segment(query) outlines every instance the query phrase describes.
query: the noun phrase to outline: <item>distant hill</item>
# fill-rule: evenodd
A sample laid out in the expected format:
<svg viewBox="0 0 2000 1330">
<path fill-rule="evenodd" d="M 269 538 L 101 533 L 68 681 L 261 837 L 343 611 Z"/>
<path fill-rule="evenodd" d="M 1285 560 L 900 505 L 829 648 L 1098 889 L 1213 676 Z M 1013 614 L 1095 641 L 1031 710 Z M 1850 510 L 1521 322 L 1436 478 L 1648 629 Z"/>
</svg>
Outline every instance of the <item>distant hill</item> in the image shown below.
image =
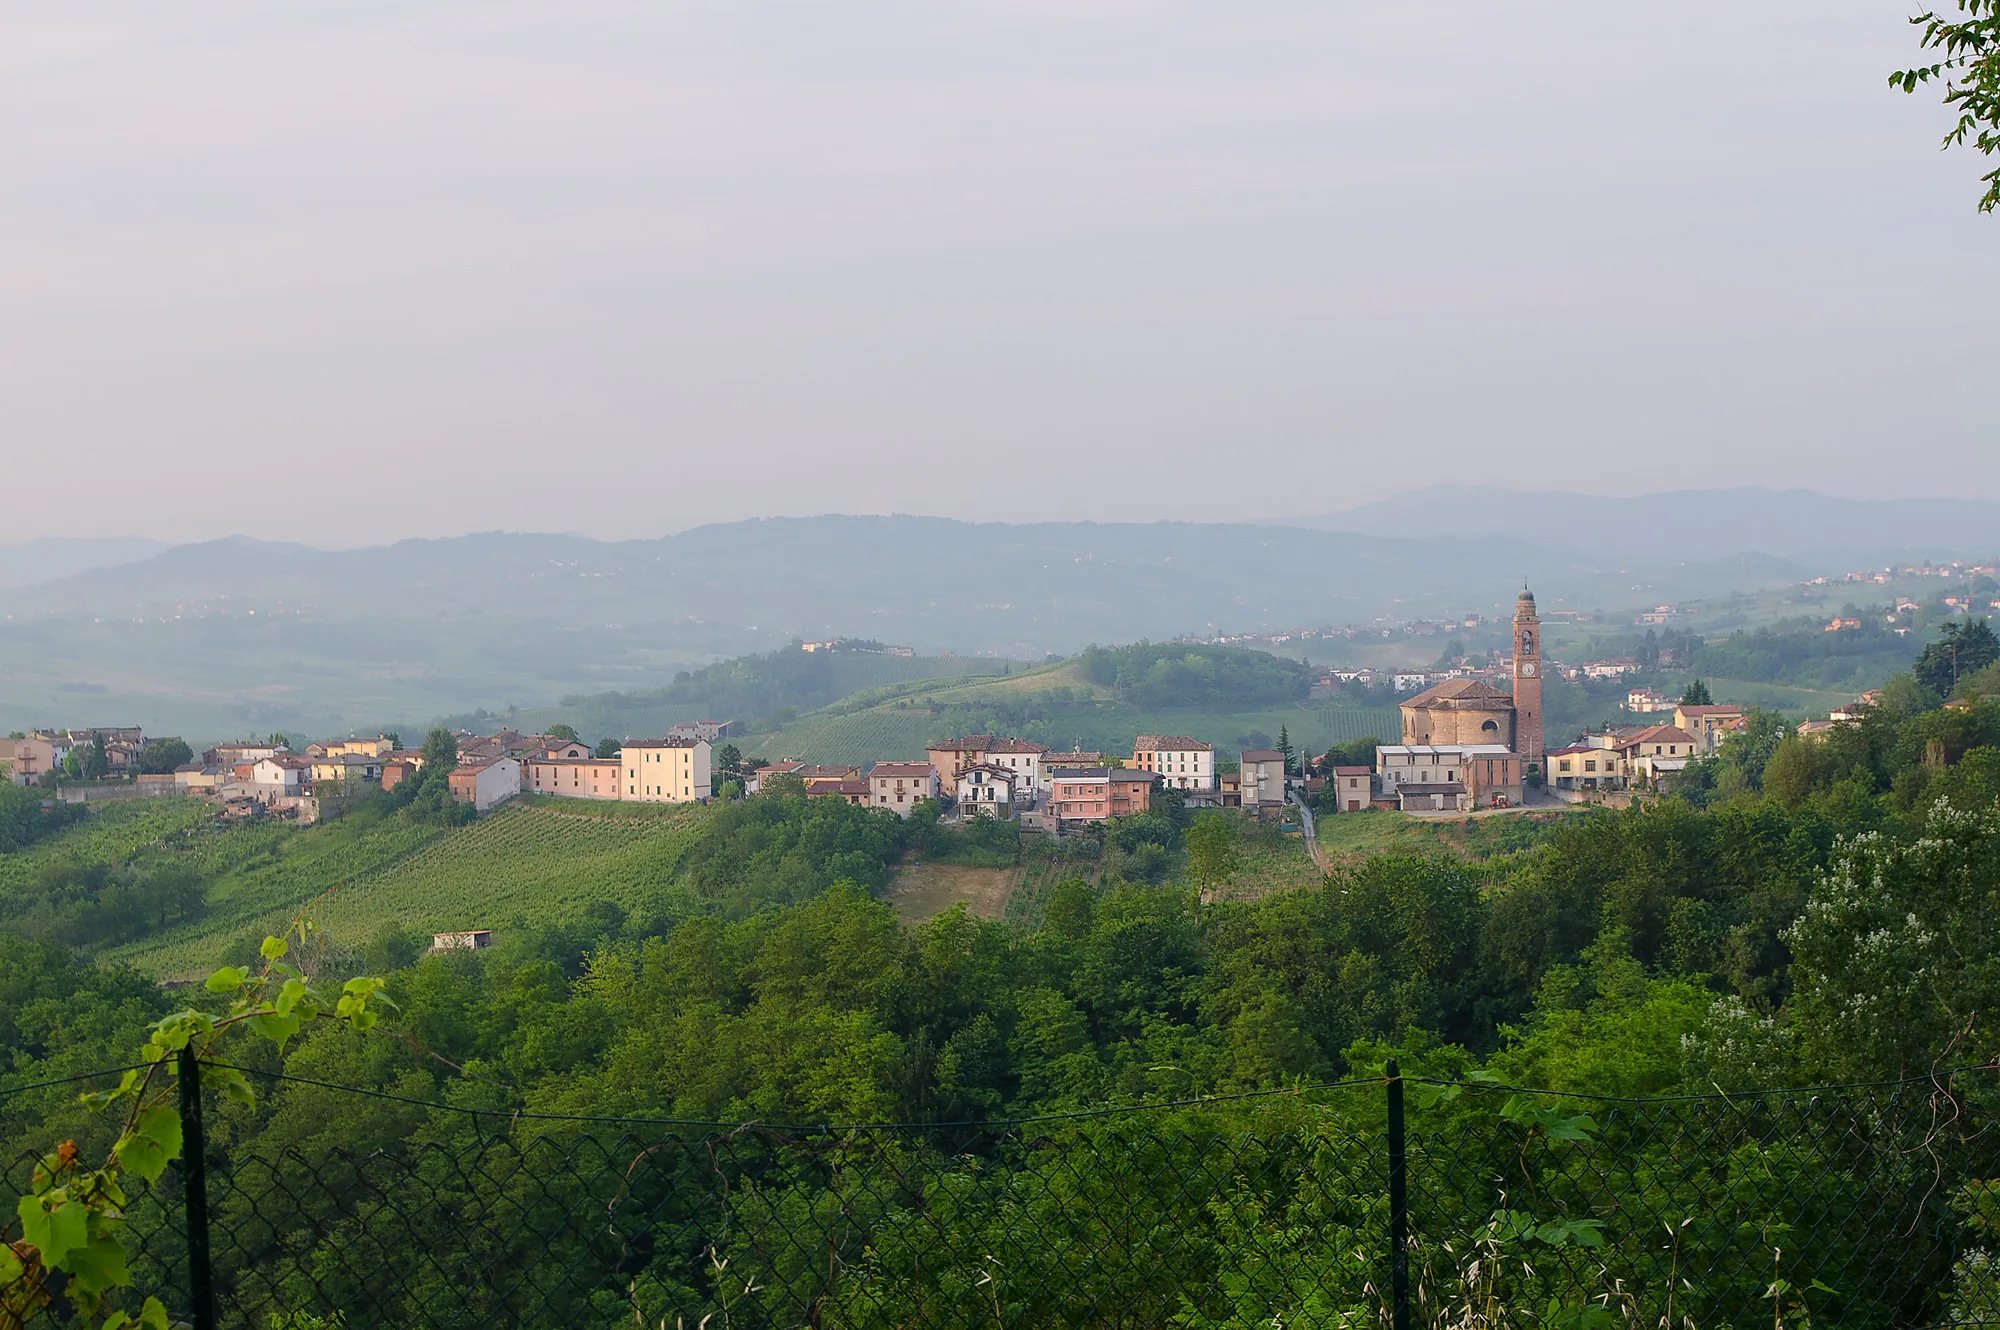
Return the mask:
<svg viewBox="0 0 2000 1330">
<path fill-rule="evenodd" d="M 171 548 L 166 542 L 138 537 L 79 537 L 75 538 L 44 538 L 13 545 L 0 545 L 0 587 L 27 586 L 47 582 L 91 569 L 137 563 Z"/>
<path fill-rule="evenodd" d="M 1684 553 L 1721 555 L 1756 552 L 1806 561 L 1855 561 L 1865 566 L 1896 557 L 1982 557 L 2000 553 L 2000 502 L 1952 498 L 1861 500 L 1837 498 L 1804 489 L 1777 490 L 1752 487 L 1676 490 L 1618 499 L 1555 491 L 1514 491 L 1497 487 L 1443 485 L 1300 521 L 1317 529 L 1383 536 L 1405 535 L 1413 512 L 1449 512 L 1459 534 L 1516 537 L 1525 532 L 1554 532 L 1594 514 L 1606 520 L 1590 523 L 1592 543 L 1625 553 L 1659 552 L 1663 534 Z"/>
<path fill-rule="evenodd" d="M 605 542 L 578 535 L 495 533 L 340 551 L 234 537 L 165 549 L 145 558 L 0 589 L 0 731 L 37 725 L 136 724 L 201 740 L 276 729 L 325 735 L 390 723 L 406 729 L 445 715 L 547 708 L 565 696 L 658 694 L 683 671 L 807 638 L 863 635 L 920 652 L 1032 661 L 1102 643 L 1507 610 L 1524 577 L 1549 606 L 1618 607 L 1784 586 L 1821 569 L 1769 554 L 1734 552 L 1651 522 L 1643 550 L 1544 541 L 1533 527 L 1494 534 L 1480 504 L 1441 510 L 1414 499 L 1402 520 L 1365 533 L 1236 524 L 971 523 L 911 516 L 772 519 L 705 526 L 656 540 Z"/>
</svg>

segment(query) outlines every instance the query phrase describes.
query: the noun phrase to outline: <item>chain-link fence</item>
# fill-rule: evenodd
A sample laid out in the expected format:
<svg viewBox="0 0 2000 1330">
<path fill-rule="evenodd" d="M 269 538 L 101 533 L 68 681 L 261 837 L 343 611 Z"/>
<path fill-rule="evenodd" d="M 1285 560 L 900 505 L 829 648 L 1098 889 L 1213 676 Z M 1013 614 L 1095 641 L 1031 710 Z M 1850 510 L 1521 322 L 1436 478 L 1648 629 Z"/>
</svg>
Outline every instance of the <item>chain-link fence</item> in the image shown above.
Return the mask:
<svg viewBox="0 0 2000 1330">
<path fill-rule="evenodd" d="M 381 1149 L 342 1144 L 334 1122 L 282 1149 L 233 1147 L 211 1112 L 207 1146 L 130 1199 L 125 1227 L 136 1292 L 152 1292 L 190 1326 L 311 1328 L 337 1313 L 348 1327 L 1119 1327 L 1768 1326 L 2000 1325 L 2000 1273 L 1986 1257 L 2000 1186 L 1991 1119 L 2000 1080 L 1983 1070 L 1902 1083 L 1648 1100 L 1615 1100 L 1388 1077 L 1271 1094 L 1009 1122 L 832 1129 L 537 1117 L 421 1105 L 421 1125 Z M 29 1160 L 8 1174 L 9 1200 L 29 1186 Z M 58 1325 L 60 1300 L 26 1321 Z"/>
</svg>

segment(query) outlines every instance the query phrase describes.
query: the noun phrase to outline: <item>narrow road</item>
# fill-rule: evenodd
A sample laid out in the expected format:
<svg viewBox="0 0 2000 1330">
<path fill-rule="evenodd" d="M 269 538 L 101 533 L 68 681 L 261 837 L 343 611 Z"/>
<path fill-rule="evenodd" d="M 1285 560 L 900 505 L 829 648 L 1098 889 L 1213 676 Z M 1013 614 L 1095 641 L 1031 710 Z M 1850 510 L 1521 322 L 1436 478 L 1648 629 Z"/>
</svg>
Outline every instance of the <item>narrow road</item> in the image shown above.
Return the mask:
<svg viewBox="0 0 2000 1330">
<path fill-rule="evenodd" d="M 1301 816 L 1301 828 L 1309 854 L 1316 867 L 1324 874 L 1332 872 L 1323 848 L 1317 843 L 1313 813 L 1295 790 L 1287 792 L 1287 799 L 1299 809 Z"/>
</svg>

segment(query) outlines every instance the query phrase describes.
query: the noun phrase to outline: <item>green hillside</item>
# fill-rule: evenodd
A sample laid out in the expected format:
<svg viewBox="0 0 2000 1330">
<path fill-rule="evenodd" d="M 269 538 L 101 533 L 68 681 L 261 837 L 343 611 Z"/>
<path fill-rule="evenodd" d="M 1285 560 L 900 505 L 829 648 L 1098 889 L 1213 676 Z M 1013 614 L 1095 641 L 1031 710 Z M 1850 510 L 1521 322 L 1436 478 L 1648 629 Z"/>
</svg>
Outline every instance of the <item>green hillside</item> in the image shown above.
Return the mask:
<svg viewBox="0 0 2000 1330">
<path fill-rule="evenodd" d="M 658 898 L 704 809 L 647 807 L 654 816 L 607 816 L 559 807 L 569 801 L 513 802 L 466 826 L 444 829 L 390 819 L 371 823 L 345 822 L 299 831 L 277 828 L 269 848 L 211 882 L 205 915 L 118 948 L 109 953 L 151 972 L 175 976 L 213 962 L 218 948 L 249 943 L 281 928 L 312 901 L 311 917 L 337 943 L 358 947 L 388 924 L 416 933 L 559 923 L 580 916 L 593 902 L 608 901 L 632 910 Z"/>
<path fill-rule="evenodd" d="M 1393 740 L 1400 728 L 1394 708 L 1364 708 L 1307 700 L 1311 674 L 1303 664 L 1267 653 L 1234 648 L 1139 647 L 1099 653 L 1104 658 L 1178 657 L 1226 665 L 1210 676 L 1163 677 L 1158 658 L 1142 671 L 1121 671 L 1119 658 L 1094 663 L 1090 654 L 1002 676 L 920 680 L 868 690 L 765 730 L 748 730 L 735 741 L 745 753 L 829 763 L 864 763 L 918 754 L 927 740 L 985 731 L 1015 735 L 1058 747 L 1129 753 L 1134 736 L 1143 733 L 1180 733 L 1207 740 L 1228 756 L 1241 748 L 1267 746 L 1282 731 L 1311 751 L 1366 735 Z"/>
<path fill-rule="evenodd" d="M 612 692 L 563 698 L 560 704 L 509 712 L 508 723 L 523 730 L 545 730 L 553 724 L 568 724 L 590 739 L 658 734 L 677 723 L 699 719 L 732 720 L 743 726 L 780 726 L 802 712 L 832 705 L 876 689 L 891 694 L 912 683 L 1001 673 L 1027 667 L 994 658 L 952 655 L 894 656 L 875 650 L 850 649 L 808 653 L 794 647 L 763 654 L 739 657 L 681 675 L 664 688 L 643 692 Z M 474 729 L 490 717 L 476 713 L 452 719 Z"/>
<path fill-rule="evenodd" d="M 175 878 L 196 882 L 206 903 L 159 926 L 149 910 L 128 929 L 101 932 L 101 952 L 167 978 L 189 973 L 278 930 L 312 902 L 311 917 L 338 944 L 359 947 L 388 923 L 416 933 L 468 928 L 558 924 L 605 900 L 630 910 L 658 902 L 709 811 L 699 808 L 600 806 L 557 800 L 521 800 L 467 825 L 452 829 L 371 809 L 326 825 L 301 829 L 279 822 L 217 826 L 212 807 L 196 800 L 170 799 L 109 805 L 83 823 L 16 853 L 0 855 L 0 901 L 13 925 L 37 933 L 52 922 L 49 900 L 82 890 L 143 896 L 146 885 Z"/>
</svg>

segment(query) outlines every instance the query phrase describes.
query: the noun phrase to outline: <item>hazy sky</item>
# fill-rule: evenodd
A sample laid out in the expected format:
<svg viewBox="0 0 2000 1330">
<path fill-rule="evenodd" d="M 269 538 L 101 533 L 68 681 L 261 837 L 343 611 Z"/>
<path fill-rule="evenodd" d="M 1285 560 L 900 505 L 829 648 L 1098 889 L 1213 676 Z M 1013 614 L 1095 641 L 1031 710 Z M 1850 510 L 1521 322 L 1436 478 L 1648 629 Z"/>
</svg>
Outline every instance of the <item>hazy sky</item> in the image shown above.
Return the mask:
<svg viewBox="0 0 2000 1330">
<path fill-rule="evenodd" d="M 1975 213 L 1981 158 L 1936 150 L 1948 120 L 1935 95 L 1890 93 L 1884 77 L 1916 54 L 1899 0 L 1689 0 L 1647 7 L 1566 0 L 1152 4 L 1073 0 L 931 3 L 217 3 L 10 7 L 0 17 L 0 472 L 10 540 L 94 528 L 186 539 L 237 531 L 331 545 L 504 527 L 633 536 L 755 514 L 907 511 L 990 518 L 1243 518 L 1321 512 L 1445 479 L 1621 493 L 1718 483 L 1801 484 L 1844 495 L 2000 494 L 1992 311 L 2000 305 L 2000 219 Z"/>
</svg>

